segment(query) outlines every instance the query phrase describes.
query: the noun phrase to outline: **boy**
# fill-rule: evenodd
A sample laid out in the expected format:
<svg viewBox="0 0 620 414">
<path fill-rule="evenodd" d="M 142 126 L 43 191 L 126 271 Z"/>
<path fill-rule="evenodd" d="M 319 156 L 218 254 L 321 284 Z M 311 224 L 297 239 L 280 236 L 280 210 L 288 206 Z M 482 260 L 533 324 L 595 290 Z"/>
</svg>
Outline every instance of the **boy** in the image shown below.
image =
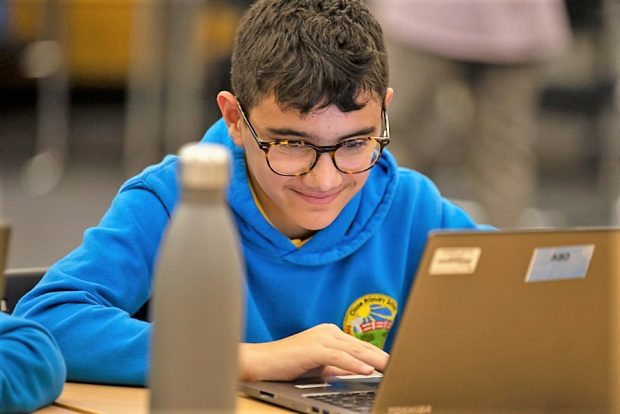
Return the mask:
<svg viewBox="0 0 620 414">
<path fill-rule="evenodd" d="M 66 369 L 62 356 L 54 340 L 46 330 L 34 322 L 10 316 L 0 311 L 0 413 L 11 413 L 30 412 L 42 406 L 51 404 L 57 396 L 61 393 L 65 380 Z"/>
<path fill-rule="evenodd" d="M 385 368 L 391 343 L 390 330 L 397 330 L 399 312 L 403 306 L 429 230 L 437 228 L 476 228 L 465 212 L 441 197 L 431 182 L 415 172 L 398 168 L 392 156 L 383 150 L 390 140 L 387 110 L 393 93 L 387 86 L 387 62 L 380 26 L 360 0 L 258 0 L 241 19 L 232 58 L 232 92 L 221 92 L 216 99 L 223 118 L 210 128 L 202 141 L 224 143 L 233 153 L 233 173 L 226 199 L 234 215 L 245 259 L 246 281 L 246 331 L 239 351 L 241 380 L 291 379 L 304 374 L 368 373 Z M 134 384 L 146 383 L 150 324 L 130 318 L 149 298 L 154 264 L 162 236 L 178 198 L 175 157 L 170 156 L 125 183 L 98 227 L 86 231 L 82 245 L 51 268 L 41 283 L 20 302 L 15 312 L 40 321 L 54 333 L 67 360 L 69 380 Z"/>
</svg>

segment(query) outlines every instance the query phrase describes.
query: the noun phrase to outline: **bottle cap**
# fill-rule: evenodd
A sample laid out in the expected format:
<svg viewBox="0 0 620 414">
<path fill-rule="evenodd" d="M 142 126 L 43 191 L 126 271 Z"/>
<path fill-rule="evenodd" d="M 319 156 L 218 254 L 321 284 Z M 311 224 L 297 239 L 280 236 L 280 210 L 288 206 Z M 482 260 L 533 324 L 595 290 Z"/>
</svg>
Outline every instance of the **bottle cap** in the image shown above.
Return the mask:
<svg viewBox="0 0 620 414">
<path fill-rule="evenodd" d="M 184 188 L 199 189 L 223 189 L 228 185 L 230 177 L 230 153 L 227 147 L 221 144 L 211 143 L 190 143 L 181 147 L 179 151 L 180 169 L 181 184 Z"/>
</svg>

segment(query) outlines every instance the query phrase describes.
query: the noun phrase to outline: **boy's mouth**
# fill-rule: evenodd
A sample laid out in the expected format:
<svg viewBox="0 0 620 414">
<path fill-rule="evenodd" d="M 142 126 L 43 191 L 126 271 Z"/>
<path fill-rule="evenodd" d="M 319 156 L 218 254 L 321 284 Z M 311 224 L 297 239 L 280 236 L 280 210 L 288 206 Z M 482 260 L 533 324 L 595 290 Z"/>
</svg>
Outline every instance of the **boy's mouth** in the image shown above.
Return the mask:
<svg viewBox="0 0 620 414">
<path fill-rule="evenodd" d="M 324 193 L 320 193 L 302 192 L 297 191 L 297 193 L 300 197 L 303 200 L 307 203 L 311 204 L 320 205 L 324 205 L 328 204 L 332 202 L 339 196 L 341 191 L 339 190 L 337 191 L 332 191 Z"/>
</svg>

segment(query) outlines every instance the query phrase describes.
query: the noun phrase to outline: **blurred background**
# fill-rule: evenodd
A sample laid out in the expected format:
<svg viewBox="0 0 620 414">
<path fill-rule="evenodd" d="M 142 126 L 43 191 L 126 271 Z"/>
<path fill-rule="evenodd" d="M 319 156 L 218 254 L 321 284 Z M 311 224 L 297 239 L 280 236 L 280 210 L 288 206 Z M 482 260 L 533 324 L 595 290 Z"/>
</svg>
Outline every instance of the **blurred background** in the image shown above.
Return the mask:
<svg viewBox="0 0 620 414">
<path fill-rule="evenodd" d="M 0 0 L 0 219 L 11 223 L 13 231 L 8 267 L 48 266 L 79 245 L 84 229 L 97 224 L 123 181 L 187 142 L 199 140 L 210 124 L 219 118 L 215 97 L 218 91 L 229 88 L 229 56 L 238 17 L 251 1 L 207 0 Z M 482 146 L 471 139 L 472 120 L 476 118 L 476 92 L 453 80 L 442 82 L 422 101 L 434 124 L 425 134 L 415 126 L 398 133 L 399 114 L 394 111 L 391 149 L 402 164 L 416 168 L 433 178 L 444 195 L 456 201 L 479 220 L 504 227 L 620 226 L 620 4 L 612 0 L 586 1 L 562 0 L 571 39 L 562 52 L 537 61 L 528 126 L 533 137 L 527 141 L 529 191 L 526 204 L 518 207 L 514 217 L 507 219 L 493 215 L 494 201 L 485 198 L 484 189 L 492 188 L 478 179 L 477 166 L 485 164 L 487 178 L 518 168 L 518 158 L 510 147 L 487 156 L 495 162 L 472 163 L 471 155 Z M 523 181 L 518 174 L 500 184 L 508 195 L 491 194 L 505 201 L 518 191 Z M 478 71 L 489 62 L 465 61 L 464 80 L 479 79 Z M 397 43 L 389 29 L 385 33 L 391 46 Z M 381 9 L 381 0 L 374 0 L 372 7 Z M 412 80 L 420 72 L 411 69 Z"/>
</svg>

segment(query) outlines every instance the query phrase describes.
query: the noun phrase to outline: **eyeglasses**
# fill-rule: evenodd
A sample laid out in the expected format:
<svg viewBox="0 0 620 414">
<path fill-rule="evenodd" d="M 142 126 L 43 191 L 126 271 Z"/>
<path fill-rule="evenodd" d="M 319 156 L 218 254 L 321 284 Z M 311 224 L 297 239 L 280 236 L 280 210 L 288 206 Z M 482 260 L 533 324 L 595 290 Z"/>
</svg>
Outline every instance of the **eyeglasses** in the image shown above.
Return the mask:
<svg viewBox="0 0 620 414">
<path fill-rule="evenodd" d="M 333 146 L 317 146 L 302 140 L 277 139 L 270 141 L 261 141 L 242 108 L 241 104 L 237 101 L 238 108 L 247 126 L 260 149 L 264 151 L 267 163 L 270 169 L 275 173 L 282 176 L 300 176 L 306 174 L 314 168 L 321 154 L 325 153 L 329 154 L 336 169 L 342 173 L 351 174 L 361 173 L 370 169 L 377 163 L 385 146 L 390 142 L 389 121 L 386 111 L 382 110 L 383 133 L 381 137 L 360 137 L 346 139 Z"/>
</svg>

